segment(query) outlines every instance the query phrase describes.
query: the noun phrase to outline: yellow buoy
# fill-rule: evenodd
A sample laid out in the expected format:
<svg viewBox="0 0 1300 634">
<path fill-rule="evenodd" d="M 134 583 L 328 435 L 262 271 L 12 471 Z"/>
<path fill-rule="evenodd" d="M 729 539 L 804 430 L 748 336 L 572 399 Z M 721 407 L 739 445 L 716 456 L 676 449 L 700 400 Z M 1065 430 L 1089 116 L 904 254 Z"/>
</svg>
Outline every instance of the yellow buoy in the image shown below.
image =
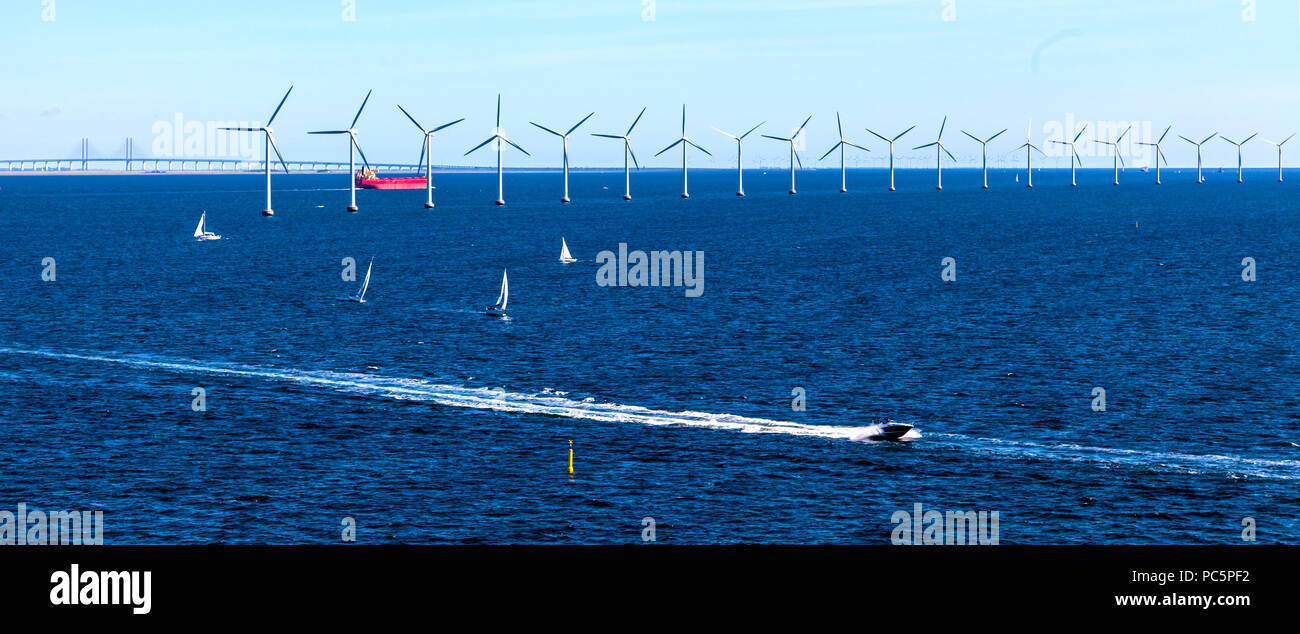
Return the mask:
<svg viewBox="0 0 1300 634">
<path fill-rule="evenodd" d="M 574 474 L 573 457 L 573 442 L 570 438 L 569 442 L 568 461 L 568 474 Z"/>
</svg>

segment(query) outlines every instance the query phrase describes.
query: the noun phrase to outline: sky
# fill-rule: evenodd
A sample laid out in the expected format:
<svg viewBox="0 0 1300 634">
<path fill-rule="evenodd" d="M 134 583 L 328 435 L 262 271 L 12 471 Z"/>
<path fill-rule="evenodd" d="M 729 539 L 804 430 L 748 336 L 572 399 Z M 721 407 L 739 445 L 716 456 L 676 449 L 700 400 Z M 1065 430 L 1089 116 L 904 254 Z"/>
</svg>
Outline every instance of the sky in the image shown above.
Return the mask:
<svg viewBox="0 0 1300 634">
<path fill-rule="evenodd" d="M 933 152 L 911 148 L 933 140 L 944 116 L 950 117 L 943 140 L 964 167 L 978 166 L 979 146 L 959 130 L 983 137 L 1010 128 L 989 146 L 992 164 L 1019 165 L 1024 156 L 1012 151 L 1031 129 L 1035 143 L 1058 156 L 1045 164 L 1069 166 L 1059 148 L 1044 142 L 1088 121 L 1079 149 L 1089 167 L 1110 167 L 1105 147 L 1087 141 L 1135 126 L 1123 146 L 1130 164 L 1149 164 L 1149 149 L 1127 143 L 1148 140 L 1174 125 L 1163 147 L 1173 166 L 1195 165 L 1196 153 L 1178 134 L 1201 140 L 1215 131 L 1236 140 L 1259 133 L 1244 149 L 1246 166 L 1275 166 L 1276 151 L 1260 139 L 1281 140 L 1300 127 L 1300 0 L 609 0 L 274 0 L 6 0 L 0 4 L 0 29 L 9 53 L 0 58 L 0 159 L 75 157 L 85 136 L 96 156 L 121 156 L 126 137 L 135 139 L 137 157 L 165 151 L 177 156 L 262 151 L 258 143 L 190 134 L 199 145 L 174 144 L 176 119 L 206 128 L 229 123 L 264 123 L 290 84 L 295 87 L 273 127 L 286 158 L 346 161 L 346 138 L 310 136 L 305 131 L 346 127 L 369 89 L 375 92 L 356 128 L 370 161 L 415 163 L 423 137 L 396 107 L 399 103 L 429 127 L 466 116 L 467 120 L 438 134 L 432 145 L 435 164 L 495 165 L 491 147 L 461 156 L 492 133 L 498 92 L 503 96 L 503 131 L 533 156 L 506 149 L 506 166 L 559 166 L 561 143 L 528 122 L 563 130 L 595 111 L 569 144 L 574 167 L 622 166 L 621 144 L 588 133 L 623 133 L 643 106 L 648 111 L 632 136 L 637 157 L 650 167 L 680 166 L 680 151 L 652 156 L 680 136 L 682 105 L 688 105 L 687 136 L 714 154 L 692 153 L 691 166 L 724 168 L 735 164 L 735 144 L 710 126 L 737 133 L 767 121 L 745 144 L 745 164 L 779 167 L 788 162 L 788 147 L 757 135 L 786 136 L 811 114 L 800 146 L 805 165 L 838 166 L 837 154 L 816 160 L 837 141 L 836 112 L 842 115 L 846 138 L 873 151 L 851 154 L 850 166 L 878 166 L 887 159 L 887 146 L 865 131 L 868 127 L 889 137 L 917 124 L 898 146 L 903 166 L 932 166 Z M 1204 146 L 1207 166 L 1236 165 L 1236 148 L 1217 138 Z"/>
</svg>

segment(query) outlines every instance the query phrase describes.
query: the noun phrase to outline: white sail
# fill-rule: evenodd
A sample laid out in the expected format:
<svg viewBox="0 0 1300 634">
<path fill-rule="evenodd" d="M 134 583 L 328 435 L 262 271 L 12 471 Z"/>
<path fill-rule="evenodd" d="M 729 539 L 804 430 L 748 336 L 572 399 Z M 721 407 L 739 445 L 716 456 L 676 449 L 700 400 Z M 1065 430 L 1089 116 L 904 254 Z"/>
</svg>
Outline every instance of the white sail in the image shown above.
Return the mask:
<svg viewBox="0 0 1300 634">
<path fill-rule="evenodd" d="M 508 279 L 507 272 L 503 270 L 503 279 L 500 293 L 495 306 L 500 310 L 505 310 L 508 302 L 508 296 L 509 292 L 508 287 Z"/>
<path fill-rule="evenodd" d="M 562 250 L 559 258 L 561 262 L 571 262 L 576 261 L 571 255 L 566 242 L 562 236 Z"/>
<path fill-rule="evenodd" d="M 195 239 L 200 238 L 204 235 L 205 231 L 205 222 L 206 212 L 204 211 L 201 216 L 198 224 L 194 233 Z"/>
<path fill-rule="evenodd" d="M 371 272 L 373 265 L 373 258 L 372 258 L 368 267 L 366 275 L 364 279 L 363 284 L 357 296 L 357 301 L 364 303 L 364 296 L 368 288 L 368 286 L 371 276 Z"/>
</svg>

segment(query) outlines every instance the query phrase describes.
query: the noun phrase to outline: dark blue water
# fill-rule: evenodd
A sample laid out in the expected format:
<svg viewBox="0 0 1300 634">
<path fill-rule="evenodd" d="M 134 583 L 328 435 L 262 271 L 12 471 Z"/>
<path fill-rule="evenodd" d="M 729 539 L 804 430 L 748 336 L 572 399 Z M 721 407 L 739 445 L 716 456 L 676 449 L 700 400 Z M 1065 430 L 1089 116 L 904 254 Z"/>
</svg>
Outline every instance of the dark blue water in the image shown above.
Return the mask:
<svg viewBox="0 0 1300 634">
<path fill-rule="evenodd" d="M 883 170 L 851 171 L 848 194 L 839 194 L 838 170 L 802 172 L 797 196 L 789 197 L 787 172 L 747 173 L 745 199 L 735 198 L 733 172 L 693 172 L 690 201 L 681 200 L 679 173 L 634 173 L 632 203 L 621 202 L 622 172 L 573 174 L 573 205 L 561 206 L 558 173 L 506 174 L 507 208 L 494 208 L 494 174 L 438 175 L 437 209 L 423 210 L 424 191 L 359 192 L 360 214 L 346 214 L 346 175 L 276 176 L 275 218 L 264 218 L 260 176 L 26 176 L 0 178 L 0 508 L 103 509 L 106 543 L 339 542 L 342 517 L 356 517 L 361 543 L 640 543 L 643 517 L 656 518 L 659 542 L 889 543 L 892 512 L 913 509 L 999 511 L 1002 543 L 1241 543 L 1242 517 L 1255 517 L 1261 543 L 1300 539 L 1300 362 L 1297 351 L 1300 174 L 1280 185 L 1271 171 L 1249 172 L 1242 186 L 1227 172 L 1198 187 L 1190 173 L 1124 174 L 1117 189 L 1108 170 L 1080 172 L 1080 188 L 1068 188 L 1068 172 L 1040 171 L 1030 191 L 1001 171 L 982 192 L 976 171 L 947 170 L 943 193 L 933 190 L 933 172 L 902 172 L 891 195 Z M 596 253 L 628 248 L 705 252 L 704 296 L 688 299 L 681 288 L 607 288 L 596 286 Z M 878 415 L 914 423 L 922 437 L 904 443 L 864 442 L 861 429 Z M 364 266 L 374 256 L 374 274 L 365 305 L 338 301 L 357 289 L 340 276 L 345 256 Z M 497 294 L 503 267 L 511 272 L 510 320 L 482 315 Z M 202 209 L 223 241 L 196 243 L 190 237 Z M 207 412 L 191 411 L 194 387 L 207 390 Z M 1257 261 L 1258 282 L 1241 280 L 1244 257 Z M 944 257 L 957 260 L 956 282 L 940 280 Z M 41 281 L 44 257 L 56 258 L 57 281 Z M 793 389 L 806 389 L 807 411 L 791 411 Z M 1094 387 L 1106 389 L 1107 411 L 1092 411 Z M 562 235 L 580 262 L 557 262 Z M 576 475 L 565 471 L 569 439 L 576 449 Z"/>
</svg>

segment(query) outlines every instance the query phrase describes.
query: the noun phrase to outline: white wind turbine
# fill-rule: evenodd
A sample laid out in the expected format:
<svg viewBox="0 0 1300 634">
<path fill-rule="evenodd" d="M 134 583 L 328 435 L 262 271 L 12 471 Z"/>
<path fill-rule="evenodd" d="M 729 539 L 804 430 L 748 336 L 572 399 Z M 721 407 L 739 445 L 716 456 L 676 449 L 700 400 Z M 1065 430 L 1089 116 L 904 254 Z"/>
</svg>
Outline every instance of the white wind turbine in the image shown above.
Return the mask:
<svg viewBox="0 0 1300 634">
<path fill-rule="evenodd" d="M 551 129 L 534 122 L 529 122 L 533 125 L 541 129 L 562 139 L 563 151 L 563 169 L 564 191 L 561 203 L 570 203 L 568 183 L 569 167 L 567 148 L 567 144 L 568 138 L 573 132 L 595 114 L 592 112 L 576 124 L 570 128 L 567 132 L 562 134 Z"/>
<path fill-rule="evenodd" d="M 1243 183 L 1242 172 L 1242 147 L 1256 136 L 1257 136 L 1257 132 L 1252 134 L 1239 143 L 1231 140 L 1226 137 L 1219 135 L 1223 140 L 1235 146 L 1237 150 L 1237 159 L 1238 163 L 1237 167 L 1238 183 Z"/>
<path fill-rule="evenodd" d="M 1113 156 L 1114 178 L 1113 185 L 1119 186 L 1118 175 L 1120 165 L 1124 163 L 1119 151 L 1119 144 L 1132 128 L 1130 126 L 1113 141 L 1105 141 L 1093 139 L 1095 143 L 1112 146 L 1113 150 Z"/>
<path fill-rule="evenodd" d="M 915 150 L 923 149 L 932 146 L 936 147 L 936 159 L 938 179 L 936 190 L 942 190 L 942 168 L 941 161 L 942 155 L 946 153 L 955 163 L 956 159 L 941 142 L 943 132 L 946 126 L 946 115 L 941 125 L 936 141 L 913 148 Z"/>
<path fill-rule="evenodd" d="M 1032 119 L 1027 130 L 1027 141 L 1016 149 L 1026 149 L 1027 167 L 1027 188 L 1032 188 L 1032 151 L 1036 151 L 1045 156 L 1045 153 L 1039 148 L 1032 144 Z"/>
<path fill-rule="evenodd" d="M 796 130 L 789 138 L 778 137 L 770 135 L 761 135 L 764 137 L 770 139 L 789 143 L 790 150 L 790 165 L 791 187 L 788 193 L 792 195 L 797 193 L 795 185 L 795 170 L 796 162 L 801 169 L 803 164 L 797 153 L 795 146 L 795 142 L 799 135 L 810 120 L 811 114 Z"/>
<path fill-rule="evenodd" d="M 507 138 L 502 130 L 500 122 L 501 98 L 499 93 L 498 98 L 496 125 L 492 136 L 479 145 L 465 153 L 466 156 L 496 140 L 497 160 L 498 192 L 498 197 L 494 204 L 500 206 L 505 205 L 503 194 L 503 181 L 502 158 L 503 143 L 510 145 L 527 155 L 531 156 L 527 151 Z"/>
<path fill-rule="evenodd" d="M 1278 153 L 1278 182 L 1283 182 L 1282 171 L 1282 146 L 1288 141 L 1296 135 L 1292 134 L 1284 139 L 1280 142 L 1275 143 L 1271 141 L 1265 140 L 1265 142 L 1277 147 Z"/>
<path fill-rule="evenodd" d="M 896 191 L 894 175 L 894 143 L 910 131 L 915 128 L 915 124 L 891 139 L 885 137 L 869 129 L 865 129 L 870 133 L 884 141 L 889 145 L 889 168 L 890 182 L 889 191 Z"/>
<path fill-rule="evenodd" d="M 403 108 L 399 104 L 398 107 L 423 134 L 424 138 L 420 163 L 424 164 L 425 168 L 427 199 L 424 205 L 426 209 L 435 207 L 432 198 L 431 163 L 431 140 L 435 133 L 465 120 L 464 118 L 439 126 L 431 130 L 427 130 Z"/>
<path fill-rule="evenodd" d="M 665 148 L 655 155 L 656 157 L 673 148 L 680 144 L 682 145 L 683 191 L 681 197 L 685 199 L 689 197 L 688 187 L 687 152 L 687 146 L 694 147 L 708 155 L 712 156 L 710 152 L 691 141 L 685 134 L 686 128 L 686 106 L 683 104 L 682 129 L 682 137 L 672 144 Z"/>
<path fill-rule="evenodd" d="M 366 96 L 348 129 L 340 130 L 314 131 L 308 132 L 308 134 L 319 135 L 317 134 L 332 135 L 346 134 L 349 138 L 349 169 L 350 203 L 346 211 L 353 212 L 359 211 L 356 202 L 356 176 L 354 151 L 360 154 L 364 165 L 368 168 L 368 162 L 357 140 L 357 131 L 355 127 L 373 91 L 372 89 Z"/>
<path fill-rule="evenodd" d="M 962 129 L 962 133 L 982 145 L 982 160 L 983 182 L 982 189 L 988 189 L 987 164 L 987 144 L 1008 130 L 1004 129 L 986 139 L 982 140 L 966 131 Z"/>
<path fill-rule="evenodd" d="M 840 112 L 837 112 L 837 125 L 839 132 L 839 141 L 826 152 L 819 160 L 823 160 L 838 148 L 840 151 L 841 173 L 841 193 L 847 193 L 846 180 L 846 164 L 845 157 L 846 147 L 852 147 L 869 152 L 867 148 L 849 142 L 844 138 L 840 116 Z"/>
<path fill-rule="evenodd" d="M 274 140 L 271 124 L 287 99 L 293 88 L 292 85 L 264 126 L 256 128 L 228 127 L 219 128 L 222 130 L 260 132 L 264 132 L 264 169 L 266 181 L 266 207 L 262 212 L 262 216 L 274 216 L 271 200 L 271 171 L 269 161 L 269 153 L 273 148 L 286 173 L 290 172 Z"/>
<path fill-rule="evenodd" d="M 743 172 L 742 151 L 743 139 L 766 123 L 762 122 L 743 134 L 738 136 L 728 133 L 715 127 L 710 126 L 716 131 L 735 140 L 737 145 L 738 190 L 736 195 L 741 197 L 745 196 L 743 188 Z"/>
<path fill-rule="evenodd" d="M 1180 135 L 1180 137 L 1187 142 L 1196 146 L 1197 150 L 1197 180 L 1198 184 L 1203 184 L 1205 180 L 1202 175 L 1202 146 L 1217 135 L 1217 131 L 1208 136 L 1202 141 L 1198 143 L 1184 136 Z"/>
<path fill-rule="evenodd" d="M 1071 186 L 1077 186 L 1076 173 L 1076 159 L 1079 164 L 1082 164 L 1081 158 L 1077 151 L 1076 145 L 1079 139 L 1087 128 L 1086 122 L 1081 128 L 1072 141 L 1067 142 L 1063 140 L 1059 141 L 1055 140 L 1051 140 L 1052 143 L 1067 146 L 1071 149 Z"/>
<path fill-rule="evenodd" d="M 1156 151 L 1155 163 L 1156 165 L 1156 184 L 1161 185 L 1161 178 L 1160 165 L 1162 160 L 1167 165 L 1167 160 L 1162 152 L 1161 144 L 1173 126 L 1168 126 L 1156 142 L 1152 143 L 1148 142 L 1139 142 L 1140 145 L 1144 145 L 1154 147 Z"/>
<path fill-rule="evenodd" d="M 630 172 L 628 164 L 629 156 L 634 164 L 639 170 L 639 165 L 633 152 L 630 146 L 630 134 L 637 124 L 647 108 L 643 107 L 643 109 L 638 115 L 628 130 L 626 134 L 622 135 L 599 134 L 593 133 L 593 136 L 622 140 L 625 148 L 624 166 L 625 168 L 625 193 L 622 200 L 628 201 L 631 200 L 630 191 Z"/>
</svg>

